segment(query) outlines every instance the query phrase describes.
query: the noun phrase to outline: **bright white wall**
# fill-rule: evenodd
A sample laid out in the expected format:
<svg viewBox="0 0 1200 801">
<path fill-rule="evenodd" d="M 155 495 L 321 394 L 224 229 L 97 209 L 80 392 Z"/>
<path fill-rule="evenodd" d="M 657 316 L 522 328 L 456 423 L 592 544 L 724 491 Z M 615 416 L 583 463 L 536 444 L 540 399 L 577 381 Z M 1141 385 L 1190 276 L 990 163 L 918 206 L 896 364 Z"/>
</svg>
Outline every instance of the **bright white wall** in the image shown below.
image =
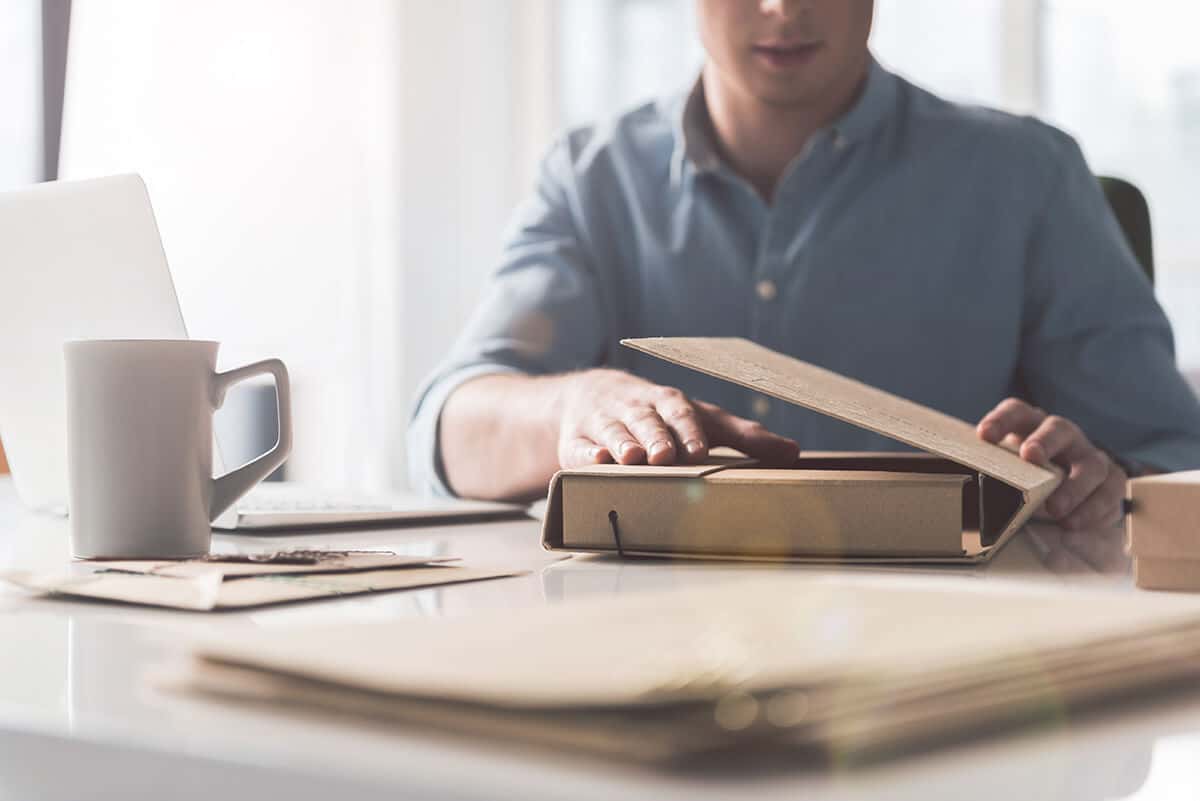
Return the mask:
<svg viewBox="0 0 1200 801">
<path fill-rule="evenodd" d="M 41 0 L 3 0 L 0 4 L 0 190 L 22 186 L 41 180 L 43 167 L 41 68 Z"/>
<path fill-rule="evenodd" d="M 404 3 L 401 69 L 403 92 L 401 100 L 403 182 L 401 202 L 404 225 L 400 259 L 402 329 L 399 336 L 400 395 L 407 403 L 461 330 L 497 260 L 502 232 L 513 208 L 531 188 L 536 167 L 552 136 L 551 93 L 551 20 L 548 1 L 524 0 L 520 3 L 444 0 Z M 404 474 L 403 451 L 398 446 L 393 452 L 395 474 Z"/>
<path fill-rule="evenodd" d="M 528 183 L 549 115 L 537 78 L 550 43 L 543 0 L 507 4 L 464 0 L 359 0 L 348 4 L 319 0 L 208 0 L 204 3 L 163 3 L 156 0 L 76 0 L 73 10 L 61 171 L 64 178 L 137 170 L 147 179 L 191 334 L 223 341 L 224 364 L 272 355 L 284 357 L 293 373 L 297 423 L 296 449 L 288 476 L 330 485 L 377 486 L 403 482 L 402 437 L 410 395 L 459 329 L 497 252 L 500 229 Z"/>
</svg>

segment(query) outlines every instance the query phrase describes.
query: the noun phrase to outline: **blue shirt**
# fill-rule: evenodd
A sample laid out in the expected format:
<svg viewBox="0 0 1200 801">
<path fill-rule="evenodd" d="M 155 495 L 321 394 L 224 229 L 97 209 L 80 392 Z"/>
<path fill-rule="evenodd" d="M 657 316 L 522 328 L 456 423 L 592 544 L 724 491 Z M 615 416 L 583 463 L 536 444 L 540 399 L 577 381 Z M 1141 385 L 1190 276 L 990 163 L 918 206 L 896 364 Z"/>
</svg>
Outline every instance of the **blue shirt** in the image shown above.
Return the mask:
<svg viewBox="0 0 1200 801">
<path fill-rule="evenodd" d="M 899 443 L 622 348 L 621 337 L 738 335 L 975 423 L 1005 397 L 1015 395 L 1076 422 L 1093 441 L 1118 455 L 1168 470 L 1200 468 L 1200 406 L 1174 365 L 1172 332 L 1074 139 L 1035 119 L 949 103 L 872 64 L 863 92 L 847 114 L 814 137 L 787 169 L 770 205 L 717 156 L 700 82 L 690 93 L 648 104 L 605 123 L 568 132 L 546 155 L 535 192 L 516 213 L 500 263 L 468 328 L 418 396 L 408 435 L 413 485 L 446 493 L 437 444 L 439 414 L 448 395 L 470 377 L 499 372 L 550 374 L 602 365 L 620 368 L 715 403 L 818 450 L 897 450 Z"/>
</svg>

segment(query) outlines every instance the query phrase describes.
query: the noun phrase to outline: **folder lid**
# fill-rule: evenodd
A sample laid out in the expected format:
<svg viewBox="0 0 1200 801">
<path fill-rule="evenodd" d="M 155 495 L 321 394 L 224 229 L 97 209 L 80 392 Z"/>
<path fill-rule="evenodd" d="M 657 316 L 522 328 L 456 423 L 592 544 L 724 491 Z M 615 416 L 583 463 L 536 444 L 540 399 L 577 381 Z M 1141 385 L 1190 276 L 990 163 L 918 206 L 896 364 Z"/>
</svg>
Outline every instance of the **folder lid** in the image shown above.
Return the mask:
<svg viewBox="0 0 1200 801">
<path fill-rule="evenodd" d="M 963 465 L 1019 489 L 1030 500 L 1041 500 L 1059 481 L 1058 474 L 1025 461 L 1011 451 L 978 438 L 975 425 L 831 371 L 775 351 L 742 338 L 661 338 L 622 339 L 623 345 L 667 361 L 734 383 L 890 438 Z"/>
</svg>

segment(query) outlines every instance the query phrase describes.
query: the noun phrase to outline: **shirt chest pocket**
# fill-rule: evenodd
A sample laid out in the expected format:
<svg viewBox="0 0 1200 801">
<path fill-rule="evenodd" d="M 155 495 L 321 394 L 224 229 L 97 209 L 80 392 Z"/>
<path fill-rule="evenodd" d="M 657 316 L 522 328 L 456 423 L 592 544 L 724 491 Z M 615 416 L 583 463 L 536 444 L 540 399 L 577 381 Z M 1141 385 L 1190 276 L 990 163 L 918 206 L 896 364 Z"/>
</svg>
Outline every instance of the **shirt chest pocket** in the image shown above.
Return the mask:
<svg viewBox="0 0 1200 801">
<path fill-rule="evenodd" d="M 802 336 L 818 335 L 812 326 L 872 343 L 875 347 L 913 354 L 914 349 L 932 355 L 946 351 L 957 352 L 983 339 L 1012 340 L 1021 326 L 1023 286 L 1020 250 L 998 243 L 981 250 L 979 238 L 950 231 L 931 231 L 918 237 L 863 237 L 839 241 L 828 247 L 801 254 L 793 267 L 797 284 L 786 292 Z"/>
</svg>

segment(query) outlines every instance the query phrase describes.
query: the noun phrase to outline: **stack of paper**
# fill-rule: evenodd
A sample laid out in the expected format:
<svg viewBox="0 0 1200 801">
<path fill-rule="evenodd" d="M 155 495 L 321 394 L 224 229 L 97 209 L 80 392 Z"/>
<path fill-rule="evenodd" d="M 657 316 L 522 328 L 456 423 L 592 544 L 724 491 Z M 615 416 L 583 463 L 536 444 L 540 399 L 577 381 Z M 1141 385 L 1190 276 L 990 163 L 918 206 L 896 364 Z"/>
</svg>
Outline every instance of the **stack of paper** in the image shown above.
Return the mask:
<svg viewBox="0 0 1200 801">
<path fill-rule="evenodd" d="M 199 643 L 174 684 L 194 691 L 345 711 L 656 762 L 725 751 L 824 751 L 845 758 L 902 749 L 978 729 L 1062 715 L 1065 708 L 1200 676 L 1200 605 L 1181 597 L 993 590 L 958 584 L 931 589 L 911 580 L 796 577 L 721 584 L 699 590 L 636 596 L 473 618 L 405 620 L 383 625 L 258 632 L 253 637 Z"/>
<path fill-rule="evenodd" d="M 450 564 L 458 560 L 403 556 L 381 551 L 294 551 L 260 557 L 211 557 L 204 559 L 178 561 L 90 561 L 76 563 L 74 571 L 39 574 L 16 572 L 0 575 L 7 583 L 41 594 L 105 600 L 197 611 L 211 611 L 254 607 L 273 604 L 490 579 L 518 574 L 515 570 L 477 569 Z"/>
</svg>

